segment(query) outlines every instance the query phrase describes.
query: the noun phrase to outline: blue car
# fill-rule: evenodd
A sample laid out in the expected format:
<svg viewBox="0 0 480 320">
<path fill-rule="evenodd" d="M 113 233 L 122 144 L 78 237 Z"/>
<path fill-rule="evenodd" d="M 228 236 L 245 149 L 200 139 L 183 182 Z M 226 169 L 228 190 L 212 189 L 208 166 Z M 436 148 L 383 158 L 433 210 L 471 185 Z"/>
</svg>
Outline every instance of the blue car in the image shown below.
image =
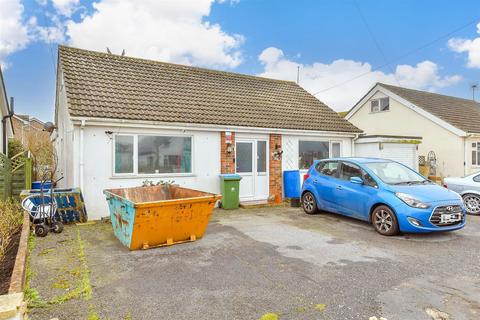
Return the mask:
<svg viewBox="0 0 480 320">
<path fill-rule="evenodd" d="M 418 233 L 456 230 L 464 227 L 466 220 L 464 204 L 461 197 L 456 193 L 440 186 L 432 182 L 413 170 L 395 161 L 371 158 L 334 158 L 315 162 L 306 174 L 302 189 L 301 199 L 304 211 L 308 214 L 314 214 L 321 210 L 337 213 L 370 222 L 381 235 L 391 236 L 402 232 L 409 233 Z"/>
</svg>

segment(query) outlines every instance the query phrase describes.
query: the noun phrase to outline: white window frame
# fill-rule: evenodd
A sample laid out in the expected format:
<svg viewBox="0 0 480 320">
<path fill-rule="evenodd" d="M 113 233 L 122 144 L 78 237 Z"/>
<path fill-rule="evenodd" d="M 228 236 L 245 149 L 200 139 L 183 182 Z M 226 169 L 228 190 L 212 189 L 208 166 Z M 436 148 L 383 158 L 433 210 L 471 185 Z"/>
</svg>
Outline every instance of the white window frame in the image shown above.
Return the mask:
<svg viewBox="0 0 480 320">
<path fill-rule="evenodd" d="M 179 177 L 194 176 L 195 174 L 194 141 L 194 136 L 187 134 L 181 135 L 183 134 L 156 133 L 119 133 L 113 135 L 112 152 L 112 166 L 111 170 L 113 179 L 114 178 L 143 177 L 144 178 L 150 177 L 154 178 L 171 177 Z M 138 136 L 154 136 L 190 138 L 191 140 L 191 172 L 185 173 L 156 173 L 138 174 Z M 115 173 L 115 154 L 116 136 L 133 136 L 133 173 Z"/>
<path fill-rule="evenodd" d="M 480 166 L 480 161 L 479 157 L 480 153 L 480 141 L 472 141 L 470 145 L 471 147 L 471 154 L 470 152 L 471 159 L 471 163 L 472 167 L 479 168 Z M 476 159 L 476 163 L 473 162 L 473 152 L 476 151 L 477 153 Z M 476 144 L 476 147 L 473 146 L 473 144 Z"/>
<path fill-rule="evenodd" d="M 370 100 L 370 113 L 375 113 L 386 112 L 390 111 L 390 97 L 382 97 L 378 98 Z M 381 110 L 381 100 L 383 100 L 386 99 L 388 100 L 388 109 L 386 110 Z M 378 104 L 377 109 L 378 107 L 378 110 L 374 110 L 372 104 L 373 102 L 377 102 Z"/>
<path fill-rule="evenodd" d="M 340 154 L 339 158 L 343 156 L 343 141 L 339 140 L 324 139 L 308 138 L 304 138 L 304 137 L 298 139 L 298 150 L 297 159 L 301 158 L 300 157 L 300 142 L 305 141 L 321 142 L 328 143 L 329 150 L 328 151 L 329 156 L 327 157 L 332 158 L 332 144 L 335 143 L 339 143 L 340 145 Z M 300 163 L 299 159 L 297 164 L 300 171 L 308 171 L 309 168 L 305 169 L 300 168 L 299 161 Z"/>
</svg>

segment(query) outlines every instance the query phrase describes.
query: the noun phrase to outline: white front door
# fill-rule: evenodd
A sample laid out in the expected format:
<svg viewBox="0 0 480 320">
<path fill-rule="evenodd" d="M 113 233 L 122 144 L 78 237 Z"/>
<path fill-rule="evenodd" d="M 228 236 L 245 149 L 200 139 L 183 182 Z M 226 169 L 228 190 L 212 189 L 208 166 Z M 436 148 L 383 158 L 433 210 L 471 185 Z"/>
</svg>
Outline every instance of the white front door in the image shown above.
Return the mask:
<svg viewBox="0 0 480 320">
<path fill-rule="evenodd" d="M 236 173 L 240 175 L 242 179 L 240 182 L 240 200 L 264 200 L 268 198 L 269 189 L 268 184 L 268 146 L 267 140 L 257 139 L 237 139 L 235 148 L 236 154 L 235 160 L 236 162 Z"/>
</svg>

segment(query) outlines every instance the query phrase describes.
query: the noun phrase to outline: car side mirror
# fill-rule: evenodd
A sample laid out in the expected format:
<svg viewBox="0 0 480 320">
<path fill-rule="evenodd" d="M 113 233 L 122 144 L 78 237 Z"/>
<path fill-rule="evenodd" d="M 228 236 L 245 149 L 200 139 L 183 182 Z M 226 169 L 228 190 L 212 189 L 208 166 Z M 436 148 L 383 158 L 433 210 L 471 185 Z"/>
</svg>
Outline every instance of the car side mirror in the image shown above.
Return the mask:
<svg viewBox="0 0 480 320">
<path fill-rule="evenodd" d="M 364 184 L 364 182 L 362 178 L 357 176 L 358 177 L 352 177 L 350 178 L 350 182 L 356 184 Z"/>
</svg>

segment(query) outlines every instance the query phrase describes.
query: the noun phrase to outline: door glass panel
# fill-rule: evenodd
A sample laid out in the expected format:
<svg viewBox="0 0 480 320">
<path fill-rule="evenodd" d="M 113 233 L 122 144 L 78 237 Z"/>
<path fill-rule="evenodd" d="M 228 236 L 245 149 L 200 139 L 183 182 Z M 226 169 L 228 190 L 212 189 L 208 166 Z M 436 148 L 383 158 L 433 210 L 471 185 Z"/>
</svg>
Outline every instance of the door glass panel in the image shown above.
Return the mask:
<svg viewBox="0 0 480 320">
<path fill-rule="evenodd" d="M 236 145 L 236 171 L 239 173 L 248 173 L 253 171 L 253 163 L 252 159 L 253 153 L 252 143 L 242 142 L 237 142 Z"/>
<path fill-rule="evenodd" d="M 266 171 L 266 141 L 257 141 L 257 172 L 261 173 L 265 173 Z"/>
<path fill-rule="evenodd" d="M 331 152 L 332 154 L 331 156 L 335 158 L 335 157 L 339 157 L 341 156 L 340 149 L 341 144 L 337 142 L 333 142 L 332 144 L 332 148 Z"/>
</svg>

